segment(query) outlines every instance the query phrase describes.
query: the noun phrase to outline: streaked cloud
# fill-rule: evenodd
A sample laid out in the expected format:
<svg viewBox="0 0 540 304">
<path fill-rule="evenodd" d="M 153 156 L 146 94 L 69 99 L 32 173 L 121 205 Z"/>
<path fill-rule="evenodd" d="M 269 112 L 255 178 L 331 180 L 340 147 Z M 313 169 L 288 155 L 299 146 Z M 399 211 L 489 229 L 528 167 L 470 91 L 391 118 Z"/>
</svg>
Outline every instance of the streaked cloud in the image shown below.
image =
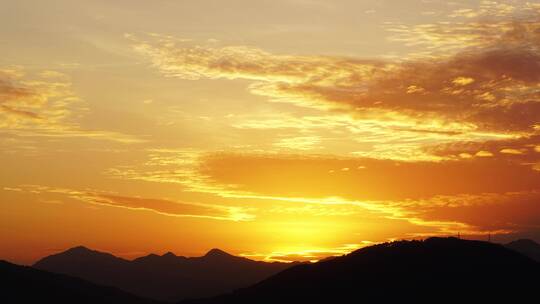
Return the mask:
<svg viewBox="0 0 540 304">
<path fill-rule="evenodd" d="M 80 190 L 63 188 L 59 188 L 37 185 L 24 185 L 17 188 L 3 188 L 7 191 L 27 192 L 35 194 L 52 194 L 66 197 L 94 205 L 114 207 L 137 211 L 150 211 L 164 216 L 194 218 L 234 221 L 248 221 L 254 219 L 254 215 L 249 213 L 248 209 L 240 207 L 184 202 L 179 202 L 166 199 L 160 199 L 126 196 L 93 190 Z"/>
<path fill-rule="evenodd" d="M 507 154 L 509 154 L 520 155 L 524 153 L 520 150 L 510 148 L 507 148 L 500 150 L 500 153 Z"/>
<path fill-rule="evenodd" d="M 344 255 L 363 247 L 373 244 L 371 241 L 365 241 L 359 244 L 346 244 L 342 246 L 333 248 L 322 248 L 298 249 L 291 248 L 291 249 L 280 251 L 276 251 L 264 254 L 260 253 L 243 253 L 239 256 L 270 262 L 315 262 L 330 257 Z"/>
<path fill-rule="evenodd" d="M 454 234 L 460 233 L 473 235 L 514 233 L 524 228 L 520 218 L 515 219 L 514 228 L 504 225 L 488 227 L 476 218 L 466 220 L 454 220 L 450 218 L 433 216 L 438 209 L 457 208 L 488 208 L 493 204 L 505 208 L 513 208 L 513 203 L 523 197 L 534 197 L 540 178 L 538 172 L 516 162 L 502 160 L 486 151 L 481 150 L 463 161 L 425 162 L 402 162 L 364 158 L 331 158 L 302 156 L 227 154 L 190 154 L 190 159 L 169 150 L 161 156 L 153 156 L 161 169 L 157 170 L 152 166 L 139 171 L 131 169 L 122 172 L 120 168 L 108 173 L 120 178 L 181 184 L 191 191 L 211 194 L 227 199 L 274 202 L 273 207 L 266 207 L 261 211 L 282 214 L 305 214 L 348 217 L 371 213 L 387 219 L 406 221 L 417 228 L 410 228 L 410 236 L 420 236 L 424 234 Z M 532 204 L 526 206 L 531 213 L 537 213 L 536 205 Z M 322 209 L 309 207 L 311 205 L 324 207 Z"/>
</svg>

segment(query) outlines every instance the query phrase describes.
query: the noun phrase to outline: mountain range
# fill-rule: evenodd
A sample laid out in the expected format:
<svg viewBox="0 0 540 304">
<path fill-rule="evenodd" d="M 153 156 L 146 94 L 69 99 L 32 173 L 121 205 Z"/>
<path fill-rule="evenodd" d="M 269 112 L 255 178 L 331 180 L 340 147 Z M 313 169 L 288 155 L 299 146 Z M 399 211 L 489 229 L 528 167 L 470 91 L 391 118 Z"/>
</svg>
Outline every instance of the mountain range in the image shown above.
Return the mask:
<svg viewBox="0 0 540 304">
<path fill-rule="evenodd" d="M 37 269 L 78 277 L 100 285 L 113 286 L 138 296 L 169 302 L 174 302 L 188 298 L 196 298 L 214 296 L 232 291 L 236 289 L 252 285 L 295 264 L 272 262 L 271 263 L 256 261 L 231 255 L 219 249 L 212 249 L 202 257 L 189 257 L 177 256 L 170 252 L 163 255 L 152 254 L 132 260 L 127 260 L 110 254 L 92 250 L 85 247 L 81 246 L 43 258 L 32 266 Z"/>
<path fill-rule="evenodd" d="M 0 280 L 2 303 L 13 304 L 27 303 L 146 304 L 159 304 L 178 301 L 182 304 L 211 304 L 246 303 L 269 304 L 318 302 L 335 303 L 362 302 L 370 303 L 403 302 L 482 302 L 506 300 L 512 303 L 537 301 L 540 282 L 540 264 L 535 258 L 540 245 L 531 240 L 519 240 L 503 245 L 486 242 L 437 237 L 419 241 L 400 241 L 380 244 L 360 249 L 346 255 L 312 263 L 295 263 L 291 264 L 258 262 L 228 254 L 218 249 L 210 250 L 205 256 L 188 258 L 169 253 L 162 255 L 152 254 L 131 261 L 79 246 L 42 259 L 33 267 L 19 266 L 0 260 Z"/>
</svg>

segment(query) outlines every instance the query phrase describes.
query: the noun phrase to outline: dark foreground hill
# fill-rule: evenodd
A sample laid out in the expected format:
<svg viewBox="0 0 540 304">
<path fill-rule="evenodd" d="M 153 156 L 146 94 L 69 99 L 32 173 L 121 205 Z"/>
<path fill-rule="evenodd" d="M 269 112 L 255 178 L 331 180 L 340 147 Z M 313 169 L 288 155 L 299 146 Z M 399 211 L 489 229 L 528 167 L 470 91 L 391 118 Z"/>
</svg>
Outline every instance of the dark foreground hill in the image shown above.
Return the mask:
<svg viewBox="0 0 540 304">
<path fill-rule="evenodd" d="M 109 254 L 91 250 L 84 247 L 75 247 L 64 252 L 46 257 L 34 264 L 34 268 L 79 277 L 98 284 L 116 287 L 139 296 L 165 301 L 176 302 L 186 298 L 197 298 L 214 296 L 252 285 L 292 266 L 285 263 L 268 263 L 255 261 L 231 255 L 217 249 L 212 250 L 202 257 L 183 257 L 168 253 L 160 256 L 153 254 L 130 261 Z"/>
<path fill-rule="evenodd" d="M 506 247 L 521 253 L 537 261 L 538 262 L 540 262 L 540 244 L 539 244 L 532 240 L 528 239 L 522 239 L 514 241 L 513 241 L 505 245 Z"/>
<path fill-rule="evenodd" d="M 424 303 L 472 303 L 471 301 L 482 303 L 505 299 L 512 303 L 539 302 L 538 289 L 540 285 L 540 264 L 531 259 L 501 245 L 486 242 L 461 240 L 454 238 L 430 238 L 423 241 L 402 241 L 377 245 L 361 249 L 345 256 L 313 264 L 295 266 L 248 288 L 242 289 L 230 294 L 204 300 L 185 301 L 181 303 L 191 304 L 255 303 L 259 304 L 272 303 L 278 304 L 291 303 Z"/>
<path fill-rule="evenodd" d="M 31 304 L 38 303 L 71 304 L 75 303 L 80 304 L 157 304 L 157 302 L 140 298 L 122 291 L 116 288 L 108 287 L 97 285 L 81 279 L 59 274 L 50 273 L 32 268 L 13 264 L 4 261 L 0 261 L 0 303 L 7 304 Z"/>
</svg>

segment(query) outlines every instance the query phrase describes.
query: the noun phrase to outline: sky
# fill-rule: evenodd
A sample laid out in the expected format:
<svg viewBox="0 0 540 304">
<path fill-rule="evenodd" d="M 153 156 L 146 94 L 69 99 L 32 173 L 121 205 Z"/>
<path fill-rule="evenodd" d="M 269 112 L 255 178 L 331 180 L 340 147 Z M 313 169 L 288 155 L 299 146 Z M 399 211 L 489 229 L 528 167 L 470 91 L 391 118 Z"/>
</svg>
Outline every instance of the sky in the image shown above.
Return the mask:
<svg viewBox="0 0 540 304">
<path fill-rule="evenodd" d="M 540 2 L 523 0 L 491 1 L 388 0 L 257 0 L 115 0 L 0 0 L 0 259 L 29 265 L 39 258 L 80 244 L 130 259 L 150 253 L 174 252 L 178 255 L 199 256 L 214 247 L 259 261 L 317 260 L 330 255 L 340 255 L 373 243 L 438 235 L 505 242 L 519 238 L 540 239 Z"/>
</svg>

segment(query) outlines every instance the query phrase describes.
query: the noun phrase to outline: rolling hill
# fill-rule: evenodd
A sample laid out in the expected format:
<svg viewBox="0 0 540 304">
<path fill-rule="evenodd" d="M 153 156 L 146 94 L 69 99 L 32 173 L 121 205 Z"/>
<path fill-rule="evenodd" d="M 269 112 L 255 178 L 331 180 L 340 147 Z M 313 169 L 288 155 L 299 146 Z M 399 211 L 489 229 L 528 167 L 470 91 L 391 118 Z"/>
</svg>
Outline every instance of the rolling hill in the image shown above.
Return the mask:
<svg viewBox="0 0 540 304">
<path fill-rule="evenodd" d="M 41 303 L 70 304 L 74 303 L 83 304 L 157 304 L 160 302 L 141 298 L 112 287 L 101 286 L 81 279 L 72 277 L 65 275 L 52 273 L 35 269 L 30 267 L 16 265 L 5 261 L 0 261 L 0 302 L 6 304 L 20 304 Z"/>
<path fill-rule="evenodd" d="M 487 242 L 462 240 L 455 238 L 430 238 L 423 241 L 403 241 L 381 244 L 360 249 L 344 256 L 313 264 L 297 265 L 248 288 L 238 290 L 233 293 L 209 299 L 186 301 L 181 303 L 188 304 L 255 303 L 260 304 L 305 303 L 345 303 L 428 302 L 432 303 L 449 302 L 466 302 L 477 301 L 481 303 L 505 299 L 515 303 L 527 299 L 538 299 L 538 286 L 540 286 L 540 264 L 529 258 L 503 246 Z"/>
<path fill-rule="evenodd" d="M 540 262 L 540 244 L 536 243 L 535 241 L 528 239 L 518 239 L 520 240 L 513 241 L 505 245 L 506 247 L 521 253 L 537 261 L 538 262 Z"/>
</svg>

